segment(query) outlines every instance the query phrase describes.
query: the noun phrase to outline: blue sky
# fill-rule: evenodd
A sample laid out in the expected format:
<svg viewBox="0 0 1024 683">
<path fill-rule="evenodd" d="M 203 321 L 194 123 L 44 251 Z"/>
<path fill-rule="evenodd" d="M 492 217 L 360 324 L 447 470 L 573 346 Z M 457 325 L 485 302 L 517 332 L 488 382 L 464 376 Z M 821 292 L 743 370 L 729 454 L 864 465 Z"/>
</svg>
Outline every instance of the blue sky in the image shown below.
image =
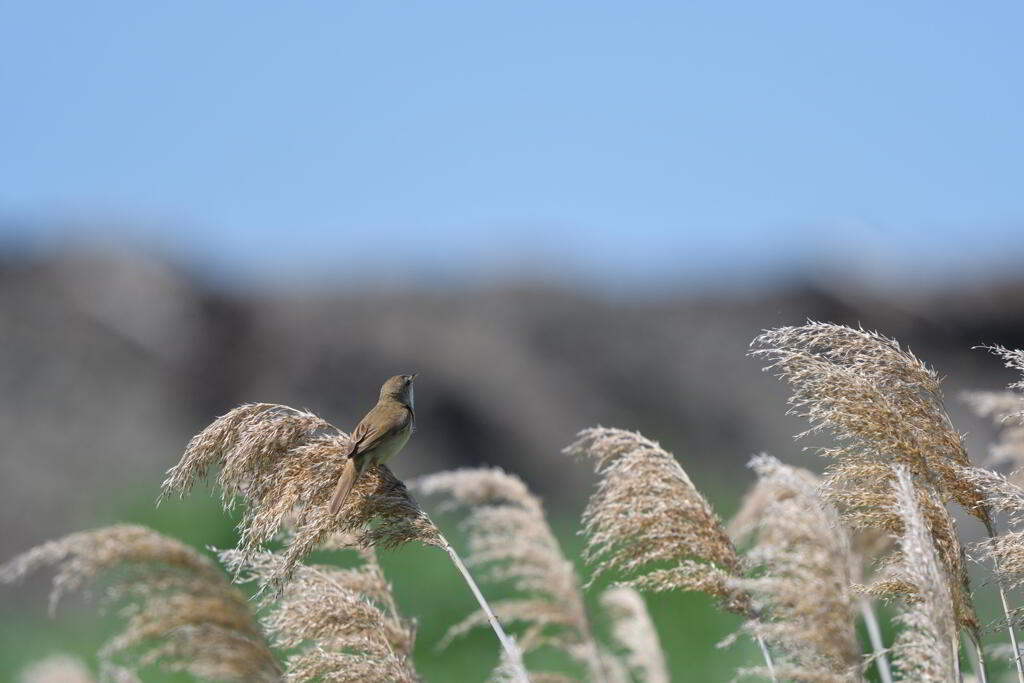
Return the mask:
<svg viewBox="0 0 1024 683">
<path fill-rule="evenodd" d="M 977 272 L 1018 265 L 1024 252 L 1024 6 L 1016 2 L 956 3 L 486 1 L 172 2 L 0 2 L 0 225 L 5 243 L 120 242 L 153 245 L 232 277 L 262 281 L 376 277 L 430 281 L 498 273 L 513 277 L 539 273 L 616 283 L 721 279 L 805 269 L 844 267 L 863 274 Z"/>
</svg>

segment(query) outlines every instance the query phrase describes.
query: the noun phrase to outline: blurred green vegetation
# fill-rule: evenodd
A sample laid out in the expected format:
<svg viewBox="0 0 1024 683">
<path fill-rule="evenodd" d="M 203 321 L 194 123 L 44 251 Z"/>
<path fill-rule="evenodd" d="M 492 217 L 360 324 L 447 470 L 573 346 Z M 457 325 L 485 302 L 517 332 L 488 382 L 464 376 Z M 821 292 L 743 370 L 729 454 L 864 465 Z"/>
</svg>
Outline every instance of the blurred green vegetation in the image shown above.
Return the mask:
<svg viewBox="0 0 1024 683">
<path fill-rule="evenodd" d="M 404 614 L 418 620 L 416 668 L 427 681 L 451 683 L 484 681 L 498 659 L 498 644 L 489 629 L 477 629 L 439 652 L 436 647 L 447 628 L 473 611 L 477 605 L 442 551 L 409 545 L 394 551 L 381 551 L 381 561 Z M 95 668 L 95 650 L 115 631 L 115 618 L 97 614 L 89 598 L 69 597 L 58 608 L 55 618 L 47 617 L 43 577 L 27 580 L 26 591 L 1 586 L 0 634 L 0 680 L 14 680 L 14 673 L 30 662 L 56 652 L 75 654 Z M 740 618 L 721 612 L 709 598 L 700 594 L 675 594 L 647 595 L 648 606 L 657 627 L 674 681 L 730 681 L 740 668 L 760 664 L 759 654 L 747 637 L 724 649 L 715 646 L 740 626 Z M 207 489 L 200 488 L 183 501 L 169 500 L 154 508 L 152 494 L 112 496 L 97 509 L 95 519 L 83 522 L 81 529 L 119 522 L 141 523 L 200 548 L 234 546 L 234 519 L 222 511 L 218 499 Z M 561 514 L 550 520 L 566 555 L 577 560 L 577 569 L 584 582 L 590 574 L 578 561 L 584 540 L 578 535 L 578 514 Z M 727 490 L 727 482 L 703 471 L 697 479 L 725 517 L 735 509 L 740 491 Z M 609 580 L 598 581 L 586 594 L 598 637 L 608 633 L 596 599 Z M 440 515 L 436 520 L 458 549 L 464 547 L 456 515 Z M 186 681 L 186 677 L 151 671 L 144 676 L 146 681 Z M 994 598 L 986 593 L 980 597 L 983 615 L 994 615 Z M 509 594 L 499 586 L 484 585 L 484 592 L 493 599 Z M 312 559 L 318 562 L 339 561 L 336 553 L 321 552 Z M 156 487 L 146 484 L 129 490 L 153 492 Z M 891 643 L 892 633 L 888 628 L 885 641 Z M 873 668 L 868 679 L 875 680 Z"/>
</svg>

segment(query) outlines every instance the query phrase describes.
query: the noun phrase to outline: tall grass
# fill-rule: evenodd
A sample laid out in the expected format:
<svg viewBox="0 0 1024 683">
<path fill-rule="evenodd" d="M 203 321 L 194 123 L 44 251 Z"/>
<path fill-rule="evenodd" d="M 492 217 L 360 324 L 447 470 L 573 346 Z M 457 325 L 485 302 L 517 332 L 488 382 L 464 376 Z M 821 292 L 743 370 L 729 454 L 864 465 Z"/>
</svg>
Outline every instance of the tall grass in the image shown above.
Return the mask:
<svg viewBox="0 0 1024 683">
<path fill-rule="evenodd" d="M 416 681 L 416 620 L 403 612 L 377 554 L 411 542 L 443 550 L 478 602 L 479 610 L 450 626 L 441 646 L 481 625 L 495 631 L 493 681 L 669 681 L 663 642 L 650 618 L 644 596 L 673 591 L 703 592 L 741 625 L 721 646 L 747 636 L 759 644 L 763 659 L 735 664 L 736 677 L 808 682 L 907 681 L 954 683 L 969 675 L 984 682 L 1000 651 L 1024 683 L 1015 629 L 1024 624 L 1019 592 L 1024 586 L 1024 494 L 1020 474 L 1005 475 L 971 461 L 961 435 L 946 412 L 939 374 L 894 340 L 877 333 L 822 322 L 765 331 L 755 339 L 753 353 L 791 387 L 790 409 L 810 423 L 802 434 L 827 462 L 822 477 L 763 454 L 750 461 L 757 479 L 734 518 L 723 521 L 674 455 L 635 431 L 598 427 L 583 430 L 565 453 L 591 462 L 599 480 L 581 519 L 583 575 L 552 534 L 541 500 L 515 475 L 491 468 L 436 473 L 406 485 L 383 465 L 366 472 L 337 516 L 327 507 L 348 443 L 348 435 L 314 414 L 271 403 L 239 406 L 194 437 L 163 483 L 161 497 L 183 493 L 215 471 L 225 509 L 242 505 L 236 544 L 211 556 L 141 526 L 122 525 L 81 532 L 38 546 L 0 566 L 0 582 L 9 583 L 46 566 L 55 567 L 51 608 L 67 593 L 86 589 L 119 618 L 120 628 L 99 650 L 94 667 L 64 657 L 37 662 L 21 674 L 24 681 L 139 681 L 158 667 L 208 681 Z M 975 393 L 965 397 L 978 413 L 997 420 L 1002 430 L 985 464 L 1024 466 L 1024 380 L 1001 393 Z M 461 517 L 462 555 L 411 492 Z M 994 629 L 982 626 L 973 599 L 991 583 L 1005 610 Z M 965 548 L 954 514 L 956 508 L 983 527 L 988 538 Z M 1024 373 L 1024 352 L 992 347 L 1010 368 Z M 972 588 L 966 571 L 969 558 L 990 570 L 988 580 Z M 348 558 L 346 568 L 321 561 L 332 556 Z M 239 590 L 238 584 L 252 584 L 254 598 Z M 597 593 L 596 580 L 614 582 Z M 885 630 L 880 614 L 893 614 Z"/>
</svg>

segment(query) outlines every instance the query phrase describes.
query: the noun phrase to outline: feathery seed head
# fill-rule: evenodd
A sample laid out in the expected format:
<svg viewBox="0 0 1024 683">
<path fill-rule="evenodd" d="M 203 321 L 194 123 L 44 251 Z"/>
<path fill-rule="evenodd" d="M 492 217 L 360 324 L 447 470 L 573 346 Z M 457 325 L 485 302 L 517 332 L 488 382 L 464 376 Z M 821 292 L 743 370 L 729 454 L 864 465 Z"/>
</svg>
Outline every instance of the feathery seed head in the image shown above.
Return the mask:
<svg viewBox="0 0 1024 683">
<path fill-rule="evenodd" d="M 16 683 L 94 683 L 95 679 L 86 666 L 77 658 L 62 654 L 55 654 L 34 662 L 23 669 L 19 675 Z"/>
<path fill-rule="evenodd" d="M 919 493 L 907 468 L 897 467 L 894 485 L 895 498 L 894 509 L 903 521 L 903 530 L 899 542 L 901 559 L 893 574 L 913 592 L 913 599 L 908 600 L 898 619 L 904 627 L 894 643 L 894 663 L 901 680 L 925 683 L 942 683 L 957 679 L 955 649 L 959 643 L 948 572 L 943 569 L 940 559 L 936 554 L 931 531 L 919 505 Z"/>
<path fill-rule="evenodd" d="M 790 411 L 809 420 L 812 427 L 798 437 L 829 430 L 839 445 L 821 450 L 822 454 L 837 461 L 828 474 L 824 494 L 829 498 L 838 489 L 845 468 L 875 463 L 905 465 L 915 476 L 932 481 L 945 500 L 954 500 L 984 522 L 988 521 L 984 509 L 978 506 L 981 495 L 958 477 L 960 467 L 970 465 L 961 434 L 955 430 L 944 406 L 939 375 L 896 341 L 873 332 L 831 324 L 811 322 L 803 326 L 771 329 L 754 339 L 751 355 L 769 360 L 766 370 L 774 370 L 791 385 Z M 864 479 L 864 471 L 852 473 L 852 479 Z M 885 489 L 885 481 L 874 481 L 874 488 Z"/>
<path fill-rule="evenodd" d="M 638 680 L 647 683 L 666 683 L 670 680 L 659 638 L 642 596 L 635 590 L 627 586 L 616 586 L 603 591 L 600 601 L 609 618 L 612 636 L 625 651 L 625 663 Z"/>
<path fill-rule="evenodd" d="M 752 498 L 748 497 L 733 528 L 757 540 L 745 558 L 754 571 L 754 578 L 734 578 L 729 584 L 751 595 L 760 617 L 746 626 L 774 646 L 782 656 L 779 666 L 787 678 L 818 681 L 852 681 L 857 679 L 859 648 L 854 630 L 852 593 L 850 587 L 854 563 L 847 535 L 834 509 L 817 496 L 818 480 L 810 471 L 785 465 L 767 454 L 754 457 L 750 464 L 760 477 Z"/>
<path fill-rule="evenodd" d="M 312 680 L 406 683 L 418 680 L 411 658 L 415 639 L 415 623 L 402 617 L 398 612 L 390 586 L 377 563 L 374 550 L 362 550 L 362 565 L 351 569 L 342 569 L 332 566 L 303 564 L 294 569 L 293 577 L 276 597 L 261 596 L 260 603 L 265 612 L 262 622 L 275 647 L 288 652 L 283 680 L 296 683 Z M 263 585 L 282 572 L 287 559 L 275 553 L 264 552 L 248 555 L 238 550 L 224 550 L 219 553 L 220 560 L 243 580 Z"/>
<path fill-rule="evenodd" d="M 51 607 L 67 592 L 81 588 L 85 584 L 103 580 L 107 585 L 101 601 L 116 608 L 125 625 L 99 652 L 106 671 L 119 672 L 114 678 L 128 679 L 136 668 L 158 665 L 167 670 L 186 671 L 198 677 L 232 681 L 277 681 L 280 673 L 244 596 L 231 585 L 212 561 L 184 544 L 141 526 L 119 525 L 74 534 L 43 544 L 17 557 L 0 567 L 0 582 L 11 582 L 44 565 L 58 565 L 51 595 Z"/>
<path fill-rule="evenodd" d="M 601 479 L 583 514 L 584 531 L 587 537 L 586 559 L 595 566 L 595 576 L 615 569 L 631 577 L 624 583 L 640 590 L 696 590 L 722 598 L 730 609 L 742 612 L 747 608 L 742 596 L 735 595 L 727 586 L 727 579 L 741 567 L 733 545 L 709 503 L 696 489 L 679 463 L 656 443 L 635 432 L 600 427 L 582 430 L 577 441 L 565 449 L 566 454 L 591 458 Z M 672 568 L 651 570 L 649 565 L 666 561 L 674 563 Z"/>
<path fill-rule="evenodd" d="M 770 360 L 767 369 L 776 371 L 792 386 L 791 412 L 807 417 L 812 427 L 798 437 L 829 430 L 838 444 L 819 452 L 833 459 L 819 493 L 839 510 L 846 523 L 856 530 L 883 529 L 895 534 L 902 533 L 903 521 L 893 505 L 894 466 L 903 466 L 917 485 L 920 513 L 927 522 L 942 563 L 948 573 L 959 623 L 975 632 L 979 625 L 971 604 L 963 553 L 945 502 L 954 500 L 989 527 L 992 522 L 982 493 L 962 473 L 970 465 L 961 434 L 954 429 L 944 407 L 939 375 L 896 342 L 877 333 L 837 325 L 811 322 L 801 327 L 784 327 L 767 331 L 755 339 L 752 355 Z"/>
</svg>

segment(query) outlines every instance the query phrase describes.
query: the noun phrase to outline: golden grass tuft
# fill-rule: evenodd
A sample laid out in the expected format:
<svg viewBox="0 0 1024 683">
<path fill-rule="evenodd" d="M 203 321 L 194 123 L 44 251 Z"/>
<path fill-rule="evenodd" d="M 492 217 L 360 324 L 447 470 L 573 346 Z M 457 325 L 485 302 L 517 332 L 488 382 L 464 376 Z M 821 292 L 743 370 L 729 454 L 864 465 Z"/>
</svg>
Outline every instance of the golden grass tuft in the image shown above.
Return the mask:
<svg viewBox="0 0 1024 683">
<path fill-rule="evenodd" d="M 742 613 L 748 610 L 744 598 L 728 587 L 729 580 L 740 568 L 740 560 L 728 535 L 708 502 L 697 490 L 679 463 L 656 443 L 637 433 L 624 430 L 598 427 L 581 431 L 578 440 L 564 450 L 568 455 L 591 458 L 601 479 L 584 512 L 583 524 L 587 542 L 584 558 L 595 567 L 594 578 L 611 570 L 621 572 L 627 577 L 622 583 L 643 591 L 689 590 L 703 592 L 721 599 L 729 609 Z M 675 566 L 665 569 L 650 566 L 670 561 Z"/>
<path fill-rule="evenodd" d="M 931 531 L 919 505 L 918 492 L 907 469 L 898 466 L 894 484 L 894 510 L 903 521 L 903 531 L 899 539 L 900 563 L 892 567 L 893 579 L 906 586 L 904 607 L 896 620 L 903 626 L 893 646 L 894 665 L 900 680 L 918 683 L 942 683 L 959 680 L 958 656 L 959 638 L 952 602 L 952 593 L 948 574 L 943 568 L 932 541 Z"/>
<path fill-rule="evenodd" d="M 908 350 L 902 349 L 897 341 L 876 333 L 839 325 L 812 322 L 800 327 L 783 327 L 766 331 L 755 339 L 752 355 L 770 361 L 765 369 L 775 371 L 791 385 L 790 412 L 805 417 L 812 427 L 797 437 L 828 431 L 834 435 L 837 445 L 818 451 L 836 462 L 827 473 L 823 494 L 827 497 L 872 480 L 879 493 L 887 488 L 888 480 L 876 481 L 877 470 L 870 465 L 905 465 L 916 478 L 930 481 L 946 500 L 954 500 L 985 523 L 987 519 L 979 492 L 962 482 L 960 468 L 970 465 L 961 434 L 955 429 L 944 407 L 940 376 Z M 858 508 L 840 505 L 842 511 L 856 527 Z"/>
<path fill-rule="evenodd" d="M 109 678 L 127 679 L 135 670 L 154 665 L 170 671 L 184 671 L 201 678 L 229 681 L 276 681 L 281 674 L 244 595 L 234 588 L 213 562 L 184 544 L 141 526 L 120 525 L 72 534 L 31 549 L 0 567 L 0 582 L 10 583 L 43 566 L 57 565 L 51 596 L 51 610 L 64 595 L 90 584 L 104 583 L 100 604 L 113 609 L 124 622 L 119 632 L 98 653 Z"/>
<path fill-rule="evenodd" d="M 837 508 L 845 521 L 855 530 L 882 530 L 901 535 L 903 523 L 893 504 L 894 466 L 908 469 L 918 489 L 918 502 L 951 583 L 958 621 L 976 635 L 980 626 L 971 601 L 964 556 L 953 521 L 944 504 L 953 500 L 991 529 L 992 521 L 984 501 L 984 494 L 962 475 L 970 464 L 961 435 L 953 426 L 944 406 L 940 379 L 936 372 L 895 341 L 877 333 L 838 325 L 812 322 L 800 327 L 784 327 L 766 331 L 754 340 L 752 355 L 769 360 L 766 370 L 774 370 L 791 385 L 790 412 L 805 417 L 812 426 L 797 437 L 830 431 L 837 444 L 818 451 L 834 461 L 827 470 L 820 494 Z"/>
<path fill-rule="evenodd" d="M 363 562 L 355 568 L 342 569 L 334 566 L 302 564 L 294 572 L 293 577 L 276 597 L 261 596 L 262 623 L 274 647 L 287 653 L 284 681 L 299 683 L 309 681 L 410 683 L 419 680 L 412 661 L 416 630 L 415 622 L 400 616 L 390 585 L 384 576 L 371 548 L 359 551 Z M 280 572 L 287 559 L 271 552 L 259 552 L 251 557 L 238 550 L 224 550 L 219 553 L 220 560 L 243 580 L 263 585 Z"/>
<path fill-rule="evenodd" d="M 31 663 L 22 670 L 16 679 L 16 683 L 95 683 L 95 679 L 92 674 L 82 661 L 69 655 L 61 654 L 54 654 Z"/>
<path fill-rule="evenodd" d="M 847 534 L 834 509 L 819 498 L 817 477 L 806 470 L 785 465 L 769 455 L 759 455 L 749 464 L 758 474 L 758 483 L 730 526 L 740 537 L 752 537 L 757 541 L 743 557 L 752 578 L 736 578 L 731 583 L 738 589 L 750 594 L 760 619 L 748 623 L 747 628 L 760 635 L 782 658 L 776 662 L 776 672 L 786 680 L 842 683 L 859 679 L 860 651 L 854 628 L 855 598 L 851 590 L 852 574 L 855 564 Z"/>
</svg>

